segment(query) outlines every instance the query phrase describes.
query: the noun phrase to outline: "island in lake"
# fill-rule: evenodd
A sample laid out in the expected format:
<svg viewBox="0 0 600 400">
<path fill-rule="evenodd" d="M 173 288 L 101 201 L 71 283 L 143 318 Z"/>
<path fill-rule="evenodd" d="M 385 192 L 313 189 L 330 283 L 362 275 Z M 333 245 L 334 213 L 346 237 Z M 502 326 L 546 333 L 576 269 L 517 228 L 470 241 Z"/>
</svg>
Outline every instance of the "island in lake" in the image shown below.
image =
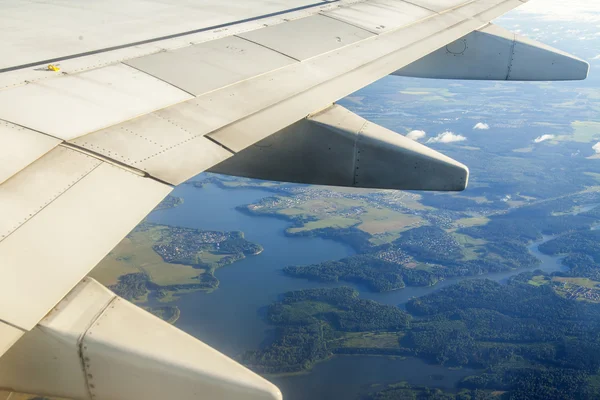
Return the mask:
<svg viewBox="0 0 600 400">
<path fill-rule="evenodd" d="M 124 239 L 103 259 L 90 275 L 104 284 L 120 296 L 131 301 L 144 305 L 150 297 L 162 302 L 170 302 L 178 298 L 181 294 L 200 290 L 209 291 L 218 288 L 219 281 L 214 274 L 216 269 L 231 264 L 248 256 L 259 254 L 263 250 L 261 246 L 245 240 L 243 233 L 238 231 L 229 232 L 211 231 L 162 225 L 143 222 Z M 179 311 L 175 305 L 167 307 L 147 307 L 146 309 L 166 320 L 173 322 L 177 320 Z"/>
</svg>

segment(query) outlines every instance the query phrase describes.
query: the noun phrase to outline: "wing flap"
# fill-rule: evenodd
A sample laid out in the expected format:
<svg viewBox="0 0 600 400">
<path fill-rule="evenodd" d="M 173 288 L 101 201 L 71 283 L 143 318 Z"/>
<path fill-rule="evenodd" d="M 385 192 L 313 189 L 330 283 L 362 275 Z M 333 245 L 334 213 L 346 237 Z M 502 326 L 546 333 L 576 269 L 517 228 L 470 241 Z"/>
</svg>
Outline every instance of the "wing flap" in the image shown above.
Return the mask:
<svg viewBox="0 0 600 400">
<path fill-rule="evenodd" d="M 374 1 L 357 3 L 345 6 L 323 13 L 328 16 L 362 28 L 377 34 L 393 30 L 400 26 L 408 25 L 417 21 L 436 14 L 432 11 L 424 8 L 417 5 L 406 2 L 391 0 L 376 0 Z"/>
<path fill-rule="evenodd" d="M 0 120 L 0 151 L 0 184 L 55 147 L 59 145 L 61 141 L 55 138 Z"/>
<path fill-rule="evenodd" d="M 298 60 L 302 61 L 324 53 L 338 49 L 364 39 L 374 36 L 374 34 L 362 28 L 340 21 L 335 20 L 324 15 L 316 15 L 299 19 L 285 24 L 281 24 L 240 34 L 238 36 L 259 44 Z"/>
<path fill-rule="evenodd" d="M 244 39 L 234 36 L 207 42 L 167 52 L 163 52 L 131 60 L 126 63 L 134 67 L 195 95 L 199 95 L 291 64 L 296 61 L 286 56 Z"/>
<path fill-rule="evenodd" d="M 151 179 L 143 177 L 76 151 L 61 146 L 51 151 L 0 186 L 0 201 L 2 205 L 3 236 L 0 241 L 0 263 L 3 278 L 0 282 L 0 304 L 13 306 L 0 308 L 0 319 L 28 331 L 137 224 L 161 201 L 172 188 Z M 36 301 L 18 301 L 24 293 L 36 293 Z"/>
</svg>

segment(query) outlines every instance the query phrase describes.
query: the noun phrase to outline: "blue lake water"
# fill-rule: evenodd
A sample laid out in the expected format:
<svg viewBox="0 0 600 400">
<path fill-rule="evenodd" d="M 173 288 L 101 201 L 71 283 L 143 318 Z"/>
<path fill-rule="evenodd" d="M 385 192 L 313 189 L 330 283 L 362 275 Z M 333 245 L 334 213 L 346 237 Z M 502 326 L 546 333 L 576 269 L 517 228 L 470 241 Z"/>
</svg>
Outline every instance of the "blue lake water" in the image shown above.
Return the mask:
<svg viewBox="0 0 600 400">
<path fill-rule="evenodd" d="M 182 312 L 176 325 L 180 328 L 228 355 L 235 357 L 247 350 L 256 349 L 271 335 L 272 329 L 263 319 L 263 312 L 266 306 L 276 300 L 282 292 L 307 288 L 349 285 L 344 283 L 330 285 L 286 276 L 281 271 L 286 265 L 303 265 L 338 259 L 354 254 L 352 248 L 339 242 L 313 237 L 286 237 L 284 231 L 289 225 L 286 221 L 276 218 L 252 216 L 237 211 L 235 207 L 272 195 L 269 191 L 253 189 L 222 189 L 211 184 L 199 189 L 187 184 L 175 189 L 173 195 L 184 198 L 184 204 L 177 207 L 152 213 L 148 220 L 157 223 L 210 230 L 243 231 L 247 239 L 263 246 L 265 250 L 259 255 L 250 257 L 218 270 L 215 274 L 220 281 L 220 287 L 212 293 L 197 292 L 185 295 L 176 303 Z M 475 371 L 467 369 L 453 370 L 429 364 L 414 358 L 400 359 L 366 356 L 339 356 L 316 365 L 310 373 L 271 379 L 282 389 L 285 399 L 298 400 L 353 399 L 371 388 L 372 384 L 407 381 L 411 384 L 453 388 L 459 380 Z M 473 277 L 449 279 L 431 287 L 410 287 L 389 293 L 373 293 L 360 286 L 355 286 L 364 297 L 388 304 L 403 306 L 410 298 L 422 296 L 459 281 Z M 549 238 L 530 245 L 530 251 L 543 262 L 538 268 L 548 272 L 562 270 L 560 258 L 543 255 L 537 249 L 538 245 Z M 502 282 L 523 270 L 484 275 L 490 279 Z"/>
</svg>

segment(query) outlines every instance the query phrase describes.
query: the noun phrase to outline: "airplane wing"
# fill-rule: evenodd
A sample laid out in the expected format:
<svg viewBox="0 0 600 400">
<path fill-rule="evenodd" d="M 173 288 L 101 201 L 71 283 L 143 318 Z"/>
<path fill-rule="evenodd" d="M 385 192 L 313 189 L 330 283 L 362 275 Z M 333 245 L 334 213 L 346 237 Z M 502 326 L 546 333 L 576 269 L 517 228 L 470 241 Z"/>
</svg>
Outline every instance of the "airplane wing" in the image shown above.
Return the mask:
<svg viewBox="0 0 600 400">
<path fill-rule="evenodd" d="M 333 103 L 388 74 L 453 79 L 548 80 L 585 79 L 589 64 L 574 57 L 493 26 L 488 22 L 525 2 L 521 0 L 209 0 L 196 2 L 188 0 L 110 0 L 102 2 L 7 0 L 0 15 L 0 223 L 0 389 L 81 399 L 179 398 L 252 399 L 280 398 L 279 389 L 202 343 L 137 308 L 85 275 L 177 185 L 203 171 L 275 180 L 356 187 L 429 190 L 463 190 L 468 182 L 468 169 L 461 163 L 364 119 Z"/>
</svg>

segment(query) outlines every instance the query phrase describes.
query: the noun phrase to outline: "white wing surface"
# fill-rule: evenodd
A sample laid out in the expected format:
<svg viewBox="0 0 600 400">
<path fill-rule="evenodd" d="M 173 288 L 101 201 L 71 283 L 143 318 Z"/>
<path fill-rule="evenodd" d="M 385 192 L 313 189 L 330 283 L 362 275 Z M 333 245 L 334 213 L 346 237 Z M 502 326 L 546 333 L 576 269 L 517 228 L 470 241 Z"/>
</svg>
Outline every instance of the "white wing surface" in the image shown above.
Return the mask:
<svg viewBox="0 0 600 400">
<path fill-rule="evenodd" d="M 202 391 L 210 398 L 279 398 L 278 389 L 211 349 L 130 305 L 112 312 L 113 294 L 102 292 L 92 280 L 80 281 L 173 187 L 205 170 L 261 178 L 358 187 L 434 190 L 462 190 L 467 186 L 468 169 L 460 163 L 365 120 L 333 104 L 341 98 L 389 74 L 468 79 L 504 79 L 504 70 L 482 73 L 498 64 L 481 62 L 491 43 L 509 54 L 506 79 L 532 79 L 527 57 L 536 56 L 535 71 L 551 68 L 545 79 L 584 79 L 589 68 L 585 62 L 537 43 L 520 41 L 488 23 L 525 0 L 287 0 L 162 0 L 111 0 L 102 2 L 7 0 L 0 17 L 0 184 L 0 389 L 93 399 L 163 398 L 177 388 L 177 399 L 197 398 Z M 140 380 L 118 380 L 108 372 L 113 365 L 126 365 Z M 76 360 L 38 362 L 42 359 L 58 360 L 56 341 L 71 349 Z M 92 326 L 104 318 L 102 337 L 90 339 Z M 141 386 L 171 374 L 173 385 Z M 146 335 L 149 331 L 162 332 L 138 343 L 127 335 Z M 182 344 L 171 349 L 167 337 L 178 337 Z M 55 376 L 72 375 L 75 388 Z M 468 65 L 479 62 L 478 73 L 470 77 Z M 271 155 L 260 152 L 265 141 L 270 143 Z M 127 318 L 139 319 L 139 323 L 122 328 Z M 207 370 L 207 360 L 222 366 Z M 296 158 L 282 167 L 286 154 Z M 454 59 L 445 70 L 448 54 Z M 95 383 L 90 376 L 105 377 Z"/>
</svg>

